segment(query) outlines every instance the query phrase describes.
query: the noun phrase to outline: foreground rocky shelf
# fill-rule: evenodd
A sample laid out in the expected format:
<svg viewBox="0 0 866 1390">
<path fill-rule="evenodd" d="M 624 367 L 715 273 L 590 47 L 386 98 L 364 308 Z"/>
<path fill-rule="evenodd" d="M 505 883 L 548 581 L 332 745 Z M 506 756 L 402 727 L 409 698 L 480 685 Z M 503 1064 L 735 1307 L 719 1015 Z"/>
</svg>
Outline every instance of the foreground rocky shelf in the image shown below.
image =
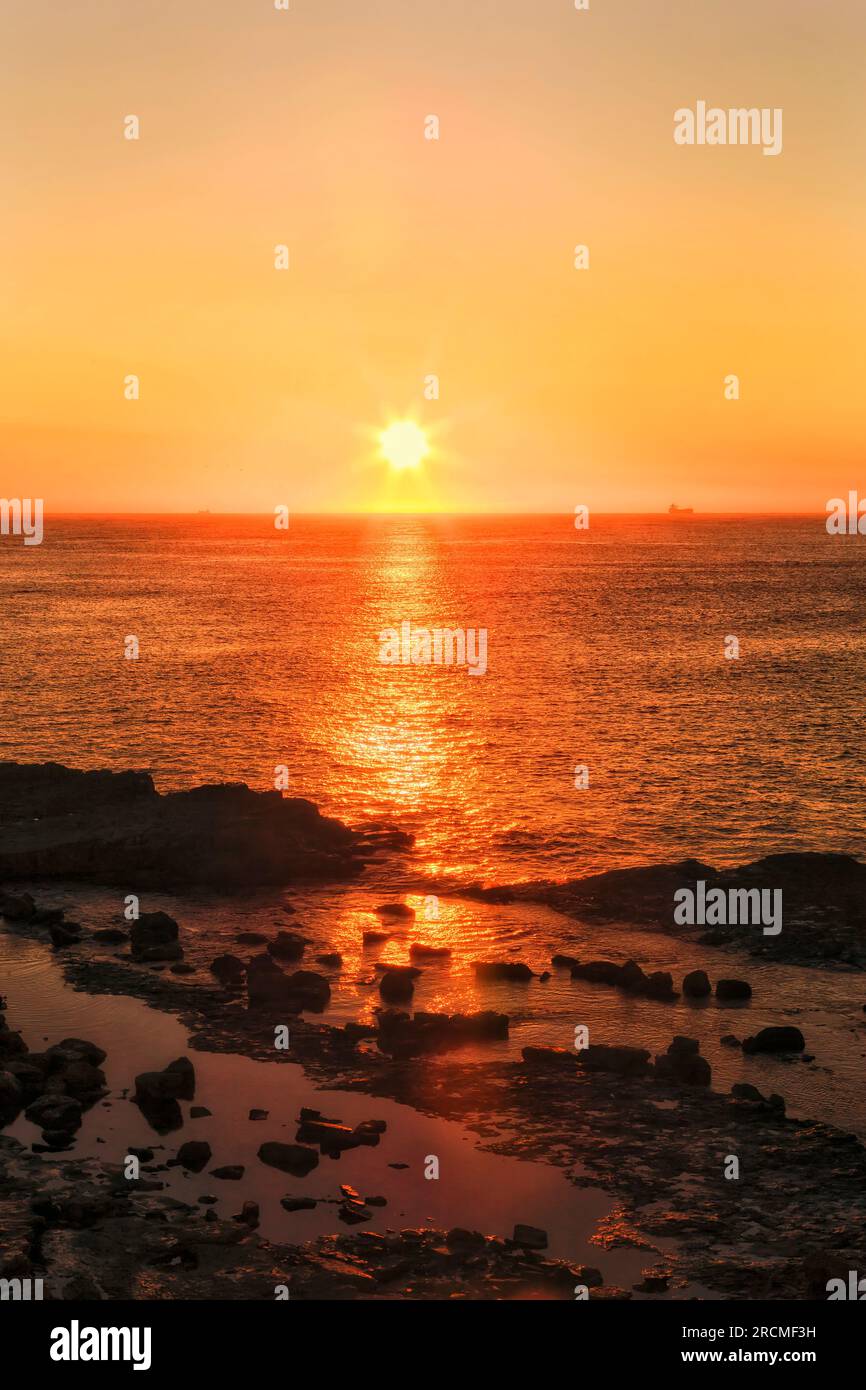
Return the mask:
<svg viewBox="0 0 866 1390">
<path fill-rule="evenodd" d="M 594 1298 L 629 1297 L 626 1291 L 605 1287 L 598 1270 L 549 1259 L 515 1240 L 466 1230 L 409 1229 L 399 1232 L 361 1231 L 325 1237 L 300 1245 L 275 1244 L 260 1238 L 244 1220 L 220 1221 L 211 1208 L 185 1203 L 127 1181 L 118 1167 L 87 1160 L 46 1161 L 28 1152 L 14 1140 L 0 1136 L 0 1278 L 43 1278 L 45 1299 L 327 1299 L 452 1299 L 574 1298 L 575 1285 L 582 1285 Z"/>
<path fill-rule="evenodd" d="M 160 794 L 147 773 L 80 772 L 57 764 L 0 763 L 0 879 L 69 879 L 121 885 L 131 891 L 144 888 L 183 889 L 193 885 L 228 891 L 250 886 L 352 878 L 364 868 L 365 856 L 377 848 L 409 846 L 410 838 L 395 831 L 363 836 L 335 819 L 322 816 L 313 802 L 300 798 L 284 798 L 280 792 L 255 792 L 242 783 L 200 786 L 189 791 Z"/>
</svg>

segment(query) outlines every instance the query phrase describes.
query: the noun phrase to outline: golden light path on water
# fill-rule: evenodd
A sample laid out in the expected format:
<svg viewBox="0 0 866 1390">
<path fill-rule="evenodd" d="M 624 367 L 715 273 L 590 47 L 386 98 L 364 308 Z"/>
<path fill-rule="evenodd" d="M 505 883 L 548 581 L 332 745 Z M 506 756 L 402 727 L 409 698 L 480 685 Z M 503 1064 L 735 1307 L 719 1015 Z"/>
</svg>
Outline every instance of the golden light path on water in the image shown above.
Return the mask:
<svg viewBox="0 0 866 1390">
<path fill-rule="evenodd" d="M 472 710 L 480 678 L 470 676 L 465 668 L 417 664 L 387 664 L 380 659 L 380 634 L 408 622 L 414 628 L 459 627 L 466 603 L 451 584 L 437 533 L 409 518 L 403 525 L 389 527 L 366 563 L 351 621 L 336 623 L 330 657 L 335 672 L 326 699 L 313 708 L 303 736 L 326 751 L 333 774 L 325 791 L 336 804 L 348 795 L 364 820 L 383 814 L 402 826 L 426 822 L 417 839 L 417 868 L 425 874 L 477 872 L 479 865 L 455 863 L 429 814 L 433 807 L 459 807 L 460 815 L 470 822 L 484 796 L 480 774 L 485 742 Z"/>
</svg>

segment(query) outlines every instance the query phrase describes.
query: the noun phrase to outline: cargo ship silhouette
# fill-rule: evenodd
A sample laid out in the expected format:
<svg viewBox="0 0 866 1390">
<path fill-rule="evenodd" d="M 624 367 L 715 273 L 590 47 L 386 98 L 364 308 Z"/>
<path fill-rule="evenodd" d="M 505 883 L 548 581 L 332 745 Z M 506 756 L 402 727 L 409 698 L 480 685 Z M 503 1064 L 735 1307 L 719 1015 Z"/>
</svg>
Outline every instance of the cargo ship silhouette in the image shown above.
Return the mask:
<svg viewBox="0 0 866 1390">
<path fill-rule="evenodd" d="M 690 507 L 681 508 L 672 503 L 668 510 L 669 515 L 673 516 L 694 515 L 694 509 Z"/>
</svg>

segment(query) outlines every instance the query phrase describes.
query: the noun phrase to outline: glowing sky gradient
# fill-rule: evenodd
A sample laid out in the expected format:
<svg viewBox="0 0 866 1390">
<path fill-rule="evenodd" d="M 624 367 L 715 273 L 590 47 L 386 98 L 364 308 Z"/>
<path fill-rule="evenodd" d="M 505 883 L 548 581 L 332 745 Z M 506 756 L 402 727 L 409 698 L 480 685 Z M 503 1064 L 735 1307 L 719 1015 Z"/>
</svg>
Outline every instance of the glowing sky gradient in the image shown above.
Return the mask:
<svg viewBox="0 0 866 1390">
<path fill-rule="evenodd" d="M 861 0 L 593 0 L 588 14 L 561 0 L 294 0 L 287 15 L 264 0 L 168 0 L 43 6 L 29 0 L 1 0 L 0 20 L 3 216 L 0 222 L 0 416 L 4 496 L 42 496 L 50 510 L 399 510 L 514 511 L 665 509 L 671 500 L 708 510 L 810 511 L 862 484 L 866 134 L 861 99 L 866 10 Z M 771 160 L 754 148 L 678 148 L 672 140 L 673 110 L 697 102 L 784 108 L 784 152 Z M 433 452 L 421 469 L 390 476 L 374 442 L 388 422 L 409 416 L 431 431 Z M 590 272 L 572 269 L 575 243 L 590 245 Z M 121 138 L 126 114 L 140 115 L 141 140 Z M 123 378 L 140 374 L 141 400 L 124 401 Z M 740 375 L 741 401 L 724 401 L 723 378 Z M 291 269 L 273 270 L 275 244 L 290 246 Z M 440 142 L 422 138 L 429 113 L 441 118 Z M 439 402 L 422 397 L 427 373 L 441 379 Z"/>
</svg>

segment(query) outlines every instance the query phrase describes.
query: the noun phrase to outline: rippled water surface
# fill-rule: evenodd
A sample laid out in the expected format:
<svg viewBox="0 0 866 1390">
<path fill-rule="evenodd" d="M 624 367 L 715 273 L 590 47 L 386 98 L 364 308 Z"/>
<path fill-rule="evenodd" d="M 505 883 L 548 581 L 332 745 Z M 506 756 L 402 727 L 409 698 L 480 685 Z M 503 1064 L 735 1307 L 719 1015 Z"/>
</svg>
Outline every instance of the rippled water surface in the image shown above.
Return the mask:
<svg viewBox="0 0 866 1390">
<path fill-rule="evenodd" d="M 276 532 L 267 518 L 48 519 L 43 546 L 26 548 L 10 537 L 0 547 L 1 757 L 63 761 L 79 767 L 149 767 L 161 790 L 237 778 L 268 788 L 280 763 L 290 768 L 291 788 L 354 823 L 387 818 L 416 833 L 421 867 L 497 880 L 569 874 L 690 854 L 730 863 L 787 847 L 866 852 L 862 718 L 866 706 L 865 549 L 858 537 L 830 537 L 820 520 L 593 518 L 588 532 L 576 532 L 570 517 L 293 518 L 289 532 Z M 488 672 L 380 663 L 378 634 L 405 621 L 423 627 L 487 628 Z M 125 636 L 139 637 L 140 660 L 123 659 Z M 739 661 L 722 655 L 729 634 L 740 639 Z M 576 765 L 589 767 L 589 790 L 574 787 Z"/>
</svg>

